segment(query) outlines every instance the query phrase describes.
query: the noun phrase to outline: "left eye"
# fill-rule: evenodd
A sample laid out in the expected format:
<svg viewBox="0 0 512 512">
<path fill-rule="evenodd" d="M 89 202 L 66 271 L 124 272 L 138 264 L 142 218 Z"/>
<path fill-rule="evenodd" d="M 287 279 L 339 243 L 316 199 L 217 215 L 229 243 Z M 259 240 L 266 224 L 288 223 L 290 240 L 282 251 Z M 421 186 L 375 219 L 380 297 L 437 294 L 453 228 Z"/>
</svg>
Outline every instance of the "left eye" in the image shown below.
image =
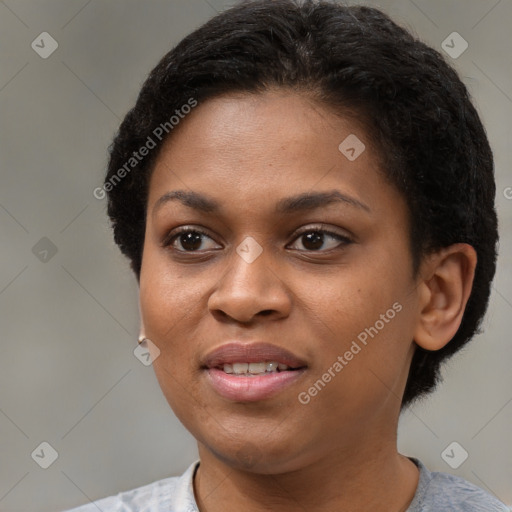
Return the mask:
<svg viewBox="0 0 512 512">
<path fill-rule="evenodd" d="M 331 246 L 323 250 L 327 250 L 351 243 L 351 240 L 347 237 L 343 235 L 323 229 L 310 229 L 299 234 L 296 240 L 301 240 L 307 251 L 318 251 L 323 245 L 326 237 L 338 242 L 330 245 Z"/>
</svg>

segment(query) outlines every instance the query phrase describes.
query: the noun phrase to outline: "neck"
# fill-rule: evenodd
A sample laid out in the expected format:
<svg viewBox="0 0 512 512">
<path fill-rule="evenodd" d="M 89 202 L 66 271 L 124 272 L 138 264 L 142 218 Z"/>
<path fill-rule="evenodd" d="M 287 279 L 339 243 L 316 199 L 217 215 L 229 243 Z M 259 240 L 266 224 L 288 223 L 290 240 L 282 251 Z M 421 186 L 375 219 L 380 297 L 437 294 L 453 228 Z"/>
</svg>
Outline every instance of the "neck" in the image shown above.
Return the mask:
<svg viewBox="0 0 512 512">
<path fill-rule="evenodd" d="M 243 510 L 249 512 L 269 511 L 288 512 L 304 509 L 317 511 L 382 509 L 382 503 L 387 503 L 386 509 L 397 512 L 406 510 L 413 498 L 418 484 L 419 472 L 414 463 L 397 452 L 395 443 L 384 444 L 366 443 L 362 449 L 360 444 L 357 450 L 342 448 L 330 451 L 328 455 L 301 465 L 296 469 L 270 474 L 263 474 L 234 467 L 220 460 L 203 445 L 199 444 L 200 464 L 194 482 L 194 489 L 200 512 L 229 512 Z"/>
</svg>

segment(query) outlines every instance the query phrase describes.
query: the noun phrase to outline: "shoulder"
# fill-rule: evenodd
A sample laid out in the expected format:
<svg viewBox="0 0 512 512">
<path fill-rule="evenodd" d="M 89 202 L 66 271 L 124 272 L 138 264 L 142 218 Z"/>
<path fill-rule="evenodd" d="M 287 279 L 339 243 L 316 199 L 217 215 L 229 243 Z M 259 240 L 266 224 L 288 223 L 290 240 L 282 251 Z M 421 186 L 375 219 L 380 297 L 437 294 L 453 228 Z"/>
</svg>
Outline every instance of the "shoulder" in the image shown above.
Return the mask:
<svg viewBox="0 0 512 512">
<path fill-rule="evenodd" d="M 420 478 L 415 496 L 407 512 L 437 512 L 441 510 L 448 510 L 452 512 L 508 512 L 512 510 L 492 495 L 461 477 L 442 472 L 432 472 L 427 469 L 422 462 L 417 459 L 410 457 L 420 470 Z"/>
<path fill-rule="evenodd" d="M 181 476 L 165 478 L 137 488 L 119 493 L 72 509 L 65 512 L 98 512 L 98 510 L 112 512 L 133 512 L 137 511 L 152 512 L 160 512 L 172 510 L 179 510 L 185 512 L 193 512 L 197 511 L 194 498 L 192 480 L 199 462 L 195 460 Z"/>
</svg>

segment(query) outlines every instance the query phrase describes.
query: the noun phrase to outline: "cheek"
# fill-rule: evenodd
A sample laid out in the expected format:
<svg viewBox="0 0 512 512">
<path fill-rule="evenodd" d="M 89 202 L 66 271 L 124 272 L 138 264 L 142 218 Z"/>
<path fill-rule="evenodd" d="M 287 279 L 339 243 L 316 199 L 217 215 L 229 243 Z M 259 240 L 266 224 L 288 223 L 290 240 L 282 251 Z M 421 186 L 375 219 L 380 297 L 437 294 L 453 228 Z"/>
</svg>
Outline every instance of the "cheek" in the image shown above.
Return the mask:
<svg viewBox="0 0 512 512">
<path fill-rule="evenodd" d="M 313 295 L 304 295 L 308 312 L 322 330 L 323 335 L 318 334 L 316 341 L 318 350 L 314 353 L 315 367 L 308 385 L 312 385 L 327 372 L 337 375 L 328 386 L 330 390 L 316 403 L 321 407 L 321 403 L 328 404 L 330 400 L 344 400 L 345 404 L 364 402 L 375 405 L 393 389 L 404 367 L 412 340 L 411 305 L 408 296 L 408 282 L 403 276 L 391 275 L 385 264 L 380 267 L 364 266 L 339 269 L 335 277 L 326 280 L 319 286 L 317 280 Z M 326 379 L 332 379 L 327 374 Z"/>
<path fill-rule="evenodd" d="M 211 404 L 206 401 L 198 383 L 198 376 L 183 364 L 174 364 L 175 358 L 167 351 L 167 357 L 159 357 L 153 364 L 153 368 L 161 390 L 168 404 L 176 416 L 190 433 L 198 440 L 203 441 L 204 435 L 202 426 L 210 424 L 212 417 L 218 416 L 218 411 L 212 410 Z"/>
<path fill-rule="evenodd" d="M 151 283 L 145 290 L 149 293 L 141 292 L 141 305 L 143 305 L 147 336 L 155 342 L 160 350 L 160 355 L 153 363 L 153 368 L 160 387 L 168 403 L 178 417 L 190 431 L 194 432 L 194 417 L 201 417 L 209 406 L 203 400 L 198 389 L 199 365 L 197 358 L 197 344 L 201 337 L 201 307 L 200 302 L 201 298 L 193 287 L 183 285 L 188 282 L 161 272 L 159 278 Z"/>
<path fill-rule="evenodd" d="M 316 278 L 310 289 L 314 291 L 309 293 L 305 289 L 301 292 L 305 304 L 330 327 L 331 336 L 338 334 L 343 341 L 355 337 L 366 328 L 373 326 L 380 319 L 380 315 L 391 309 L 385 320 L 389 317 L 394 318 L 396 312 L 392 309 L 392 305 L 404 295 L 405 283 L 400 283 L 400 276 L 386 276 L 385 267 L 370 266 L 363 263 L 340 269 L 330 277 L 323 278 L 321 283 Z"/>
<path fill-rule="evenodd" d="M 170 344 L 172 340 L 184 335 L 185 329 L 190 327 L 191 323 L 190 317 L 196 314 L 204 292 L 200 280 L 192 279 L 182 274 L 176 265 L 171 265 L 165 253 L 160 253 L 161 249 L 148 249 L 144 254 L 140 282 L 140 296 L 141 310 L 148 337 L 154 336 L 155 343 L 166 346 Z"/>
<path fill-rule="evenodd" d="M 194 393 L 194 388 L 197 377 L 196 353 L 197 341 L 200 337 L 201 313 L 204 302 L 204 291 L 201 286 L 200 281 L 180 276 L 164 258 L 148 251 L 143 262 L 140 283 L 140 297 L 141 311 L 146 335 L 159 349 L 160 353 L 153 363 L 153 367 L 160 386 L 167 400 L 173 409 L 186 407 Z"/>
</svg>

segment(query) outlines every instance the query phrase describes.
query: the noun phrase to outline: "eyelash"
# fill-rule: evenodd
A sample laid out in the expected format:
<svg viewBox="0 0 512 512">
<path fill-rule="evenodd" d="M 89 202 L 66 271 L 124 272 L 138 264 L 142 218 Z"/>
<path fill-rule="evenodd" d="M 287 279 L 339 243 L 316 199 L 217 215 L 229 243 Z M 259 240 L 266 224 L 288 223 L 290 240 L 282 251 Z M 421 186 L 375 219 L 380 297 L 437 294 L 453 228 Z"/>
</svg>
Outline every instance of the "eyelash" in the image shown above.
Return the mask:
<svg viewBox="0 0 512 512">
<path fill-rule="evenodd" d="M 303 235 L 307 233 L 321 233 L 332 237 L 340 242 L 340 246 L 326 250 L 305 250 L 305 252 L 328 252 L 340 248 L 341 246 L 353 243 L 353 241 L 349 237 L 325 228 L 317 227 L 309 227 L 297 232 L 294 241 L 298 239 Z M 166 237 L 161 245 L 164 247 L 170 247 L 176 238 L 185 233 L 189 233 L 191 232 L 203 235 L 211 239 L 213 238 L 205 231 L 200 228 L 183 227 L 172 233 L 172 235 Z M 175 249 L 177 252 L 184 253 L 198 253 L 202 251 L 187 251 Z"/>
</svg>

